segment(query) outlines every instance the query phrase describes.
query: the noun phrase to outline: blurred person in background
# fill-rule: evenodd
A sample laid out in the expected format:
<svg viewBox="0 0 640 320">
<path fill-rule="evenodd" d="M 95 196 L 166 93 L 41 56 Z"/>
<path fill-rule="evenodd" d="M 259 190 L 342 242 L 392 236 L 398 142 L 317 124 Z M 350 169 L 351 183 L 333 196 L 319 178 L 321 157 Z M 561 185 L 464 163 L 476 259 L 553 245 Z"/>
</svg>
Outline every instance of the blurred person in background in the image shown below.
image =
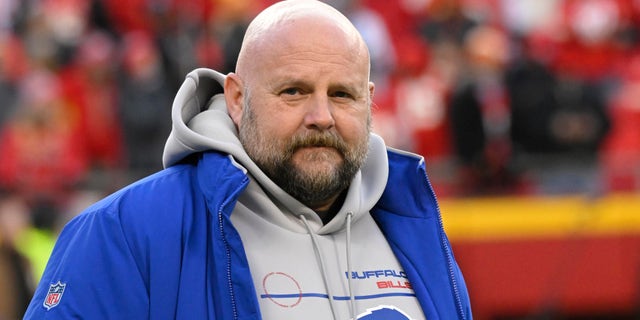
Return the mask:
<svg viewBox="0 0 640 320">
<path fill-rule="evenodd" d="M 462 47 L 468 32 L 480 23 L 473 19 L 466 14 L 463 9 L 463 5 L 460 0 L 432 0 L 429 4 L 426 10 L 426 16 L 420 20 L 417 27 L 418 33 L 428 41 L 431 45 L 435 46 L 446 43 L 452 43 L 458 46 Z"/>
<path fill-rule="evenodd" d="M 619 85 L 612 93 L 611 102 L 608 109 L 612 124 L 610 132 L 604 139 L 602 148 L 598 159 L 603 167 L 603 182 L 605 191 L 628 192 L 633 192 L 640 189 L 640 54 L 636 54 L 629 59 Z"/>
<path fill-rule="evenodd" d="M 369 81 L 370 62 L 367 45 L 350 21 L 335 9 L 318 1 L 285 1 L 265 9 L 251 23 L 244 38 L 235 73 L 225 76 L 210 69 L 198 69 L 190 73 L 174 99 L 173 128 L 163 155 L 164 170 L 139 181 L 103 199 L 72 220 L 62 232 L 43 277 L 26 314 L 25 319 L 80 317 L 126 319 L 162 318 L 187 319 L 271 318 L 364 319 L 472 319 L 466 286 L 447 240 L 433 190 L 429 186 L 423 157 L 391 149 L 378 136 L 370 132 L 373 83 Z"/>
<path fill-rule="evenodd" d="M 113 64 L 117 59 L 115 40 L 108 34 L 99 30 L 93 30 L 82 39 L 71 63 L 65 66 L 60 72 L 63 94 L 73 112 L 69 118 L 80 133 L 79 144 L 83 149 L 89 162 L 89 171 L 85 180 L 86 188 L 100 190 L 111 190 L 122 184 L 122 171 L 124 167 L 124 145 L 121 119 L 118 113 L 118 95 L 117 74 Z"/>
<path fill-rule="evenodd" d="M 511 134 L 513 142 L 515 163 L 536 193 L 547 194 L 586 193 L 599 192 L 600 185 L 598 153 L 611 125 L 608 108 L 611 94 L 617 85 L 616 76 L 623 56 L 623 45 L 615 45 L 619 20 L 618 2 L 594 1 L 563 1 L 555 13 L 563 19 L 531 29 L 529 34 L 524 34 L 513 42 L 517 54 L 507 70 L 507 85 L 512 113 Z"/>
<path fill-rule="evenodd" d="M 56 75 L 44 70 L 33 70 L 21 82 L 17 110 L 0 132 L 0 184 L 3 188 L 23 197 L 31 208 L 33 223 L 38 228 L 49 230 L 55 229 L 62 208 L 83 179 L 88 167 L 88 161 L 72 122 L 73 117 L 72 112 L 62 94 L 60 80 Z"/>
<path fill-rule="evenodd" d="M 371 78 L 376 84 L 378 90 L 382 91 L 386 90 L 390 75 L 396 67 L 397 58 L 394 46 L 394 41 L 391 37 L 388 25 L 381 14 L 365 5 L 363 0 L 331 0 L 326 2 L 345 14 L 352 22 L 362 35 L 365 42 L 370 49 L 371 55 Z"/>
<path fill-rule="evenodd" d="M 8 118 L 10 118 L 17 108 L 17 97 L 18 99 L 17 89 L 18 83 L 26 70 L 26 61 L 22 48 L 22 44 L 19 38 L 12 35 L 0 36 L 0 123 L 0 128 Z"/>
<path fill-rule="evenodd" d="M 35 284 L 33 276 L 30 272 L 32 266 L 21 250 L 25 249 L 25 241 L 31 225 L 29 212 L 29 208 L 21 197 L 12 194 L 0 189 L 0 319 L 21 319 L 33 293 Z"/>
<path fill-rule="evenodd" d="M 15 112 L 10 116 L 0 130 L 0 188 L 3 194 L 0 200 L 0 222 L 4 248 L 8 256 L 11 268 L 0 274 L 12 277 L 2 284 L 9 286 L 17 286 L 12 289 L 2 288 L 13 298 L 2 298 L 3 302 L 16 301 L 19 305 L 25 294 L 30 296 L 43 271 L 61 224 L 67 221 L 66 211 L 83 179 L 87 169 L 87 160 L 78 140 L 78 134 L 71 122 L 72 117 L 68 105 L 62 95 L 58 76 L 46 70 L 31 70 L 18 84 L 19 90 Z M 13 312 L 11 308 L 3 304 L 0 308 L 0 313 Z M 21 305 L 18 310 L 21 314 L 25 306 Z"/>
<path fill-rule="evenodd" d="M 392 135 L 384 131 L 380 132 L 386 143 L 395 147 L 408 149 L 429 158 L 429 163 L 432 169 L 430 173 L 431 182 L 440 195 L 454 193 L 455 181 L 453 171 L 450 165 L 451 159 L 451 141 L 448 98 L 451 90 L 450 73 L 447 69 L 450 62 L 455 63 L 456 52 L 446 51 L 445 46 L 432 47 L 428 45 L 422 37 L 415 35 L 396 40 L 399 58 L 397 67 L 389 80 L 388 91 L 378 96 L 374 113 L 374 129 L 378 130 L 386 125 L 381 121 L 394 121 L 396 126 Z"/>
<path fill-rule="evenodd" d="M 122 43 L 120 72 L 118 80 L 118 117 L 122 124 L 128 180 L 136 180 L 157 171 L 162 168 L 162 164 L 157 155 L 161 154 L 163 149 L 165 140 L 170 130 L 170 124 L 165 120 L 170 118 L 171 96 L 171 86 L 167 77 L 159 52 L 152 37 L 144 32 L 130 32 L 124 36 Z"/>
<path fill-rule="evenodd" d="M 219 67 L 221 72 L 226 73 L 234 71 L 236 67 L 236 62 L 242 43 L 242 39 L 249 23 L 249 18 L 255 15 L 259 8 L 257 1 L 249 0 L 222 0 L 218 1 L 211 20 L 209 22 L 208 30 L 207 34 L 211 37 L 215 38 L 222 52 L 221 56 L 222 60 Z"/>
<path fill-rule="evenodd" d="M 590 0 L 586 1 L 578 0 L 565 0 L 559 9 L 563 17 L 555 30 L 555 34 L 549 34 L 558 47 L 554 52 L 554 58 L 550 61 L 553 69 L 556 74 L 577 79 L 584 82 L 597 85 L 607 89 L 616 73 L 622 65 L 628 46 L 624 37 L 623 29 L 631 11 L 624 4 L 628 1 Z"/>
<path fill-rule="evenodd" d="M 450 100 L 450 121 L 454 151 L 461 168 L 460 182 L 465 189 L 464 194 L 470 195 L 503 193 L 514 188 L 517 183 L 516 173 L 512 171 L 512 149 L 510 136 L 511 124 L 511 111 L 504 77 L 509 55 L 509 45 L 507 36 L 503 31 L 489 25 L 480 25 L 469 31 L 464 40 L 464 49 L 465 59 L 468 63 L 467 69 L 460 73 L 461 77 L 452 92 Z"/>
<path fill-rule="evenodd" d="M 42 1 L 21 1 L 22 19 L 17 27 L 18 33 L 22 36 L 26 50 L 32 64 L 57 71 L 59 67 L 68 64 L 75 55 L 75 51 L 83 40 L 89 27 L 90 1 L 80 0 L 44 0 Z"/>
</svg>

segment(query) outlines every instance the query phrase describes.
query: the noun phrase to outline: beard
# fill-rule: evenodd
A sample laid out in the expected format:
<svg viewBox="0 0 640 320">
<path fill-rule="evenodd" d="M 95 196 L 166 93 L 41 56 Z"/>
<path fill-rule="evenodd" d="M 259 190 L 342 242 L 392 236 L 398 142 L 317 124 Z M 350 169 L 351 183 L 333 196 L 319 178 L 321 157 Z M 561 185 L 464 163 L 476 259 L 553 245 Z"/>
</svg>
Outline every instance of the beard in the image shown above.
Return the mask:
<svg viewBox="0 0 640 320">
<path fill-rule="evenodd" d="M 278 141 L 261 132 L 257 117 L 247 102 L 245 102 L 242 124 L 239 128 L 239 138 L 248 155 L 267 176 L 286 192 L 307 206 L 313 208 L 323 203 L 347 189 L 356 174 L 364 163 L 368 150 L 370 116 L 367 120 L 368 123 L 360 139 L 352 145 L 347 144 L 335 131 L 310 131 L 292 136 L 288 139 Z M 294 155 L 299 149 L 309 147 L 326 147 L 334 149 L 343 160 L 328 167 L 324 165 L 304 168 L 295 164 Z M 309 157 L 304 157 L 303 161 L 313 161 L 317 158 L 313 155 Z"/>
</svg>

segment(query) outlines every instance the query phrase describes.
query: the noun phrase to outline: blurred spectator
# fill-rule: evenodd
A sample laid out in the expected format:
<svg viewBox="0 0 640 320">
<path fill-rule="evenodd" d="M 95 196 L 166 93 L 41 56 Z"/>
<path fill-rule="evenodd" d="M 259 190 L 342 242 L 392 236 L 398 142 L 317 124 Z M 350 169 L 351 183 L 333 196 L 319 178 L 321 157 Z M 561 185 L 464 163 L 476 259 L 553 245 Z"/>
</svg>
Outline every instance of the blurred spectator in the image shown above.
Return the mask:
<svg viewBox="0 0 640 320">
<path fill-rule="evenodd" d="M 525 37 L 539 30 L 552 28 L 562 22 L 562 0 L 500 0 L 500 10 L 503 17 L 504 25 L 510 32 L 513 35 L 517 37 Z"/>
<path fill-rule="evenodd" d="M 93 0 L 95 8 L 104 10 L 103 15 L 108 22 L 102 22 L 115 34 L 121 35 L 136 31 L 154 34 L 160 30 L 161 17 L 168 14 L 168 1 L 130 0 L 125 1 L 111 0 Z"/>
<path fill-rule="evenodd" d="M 621 191 L 628 192 L 640 189 L 640 53 L 630 59 L 625 72 L 621 78 L 621 85 L 613 94 L 609 111 L 612 122 L 611 132 L 606 138 L 600 157 L 603 166 L 605 187 L 610 191 Z"/>
<path fill-rule="evenodd" d="M 625 17 L 620 5 L 620 1 L 604 0 L 565 0 L 564 5 L 564 23 L 558 33 L 562 35 L 556 55 L 552 65 L 555 73 L 599 85 L 608 85 L 603 81 L 609 81 L 618 67 L 617 63 L 623 60 L 626 47 L 622 45 L 621 40 L 618 36 Z"/>
<path fill-rule="evenodd" d="M 35 286 L 33 279 L 29 273 L 30 267 L 28 260 L 22 255 L 17 247 L 19 240 L 30 226 L 30 222 L 28 209 L 19 197 L 12 196 L 8 194 L 0 194 L 0 319 L 21 319 L 27 307 Z"/>
<path fill-rule="evenodd" d="M 60 59 L 57 45 L 51 31 L 45 21 L 43 14 L 34 14 L 28 18 L 29 19 L 25 27 L 24 33 L 22 37 L 26 53 L 30 60 L 30 64 L 42 68 L 48 68 L 52 70 L 57 69 L 61 62 Z"/>
<path fill-rule="evenodd" d="M 371 79 L 376 85 L 376 90 L 385 90 L 389 80 L 389 77 L 396 67 L 396 54 L 393 41 L 387 24 L 379 13 L 364 5 L 362 0 L 332 0 L 327 2 L 344 13 L 352 22 L 362 35 L 370 50 L 371 66 Z"/>
<path fill-rule="evenodd" d="M 20 39 L 10 35 L 0 36 L 0 103 L 2 106 L 0 109 L 0 128 L 7 119 L 15 112 L 17 101 L 17 83 L 24 74 L 26 67 L 26 62 Z"/>
<path fill-rule="evenodd" d="M 383 101 L 382 105 L 386 104 L 395 109 L 399 121 L 406 132 L 404 138 L 410 142 L 411 149 L 433 160 L 448 156 L 450 142 L 449 135 L 447 98 L 450 89 L 447 82 L 437 70 L 438 66 L 433 63 L 432 55 L 430 47 L 418 36 L 406 37 L 398 42 L 399 64 L 391 82 L 392 95 L 390 101 Z"/>
<path fill-rule="evenodd" d="M 122 124 L 118 114 L 118 91 L 114 64 L 117 59 L 115 42 L 108 34 L 100 31 L 94 31 L 84 38 L 74 58 L 73 63 L 67 66 L 61 74 L 62 79 L 64 96 L 74 110 L 74 114 L 70 117 L 80 132 L 80 143 L 87 155 L 92 175 L 88 178 L 89 187 L 110 189 L 121 183 L 121 171 L 123 167 L 123 143 Z"/>
<path fill-rule="evenodd" d="M 88 1 L 82 0 L 44 0 L 29 2 L 30 8 L 26 18 L 23 37 L 27 52 L 35 64 L 49 68 L 53 70 L 62 65 L 66 65 L 72 58 L 75 50 L 82 40 L 87 29 L 90 5 Z"/>
<path fill-rule="evenodd" d="M 386 23 L 387 28 L 392 38 L 398 36 L 415 34 L 417 22 L 416 19 L 413 5 L 406 5 L 412 1 L 398 1 L 393 4 L 395 5 L 389 5 L 389 1 L 385 0 L 361 0 L 361 3 L 364 7 L 369 8 L 377 12 L 383 19 Z"/>
<path fill-rule="evenodd" d="M 123 38 L 121 74 L 118 83 L 119 98 L 118 102 L 119 116 L 122 126 L 124 135 L 125 151 L 129 179 L 138 179 L 162 168 L 159 156 L 162 152 L 172 124 L 169 122 L 172 99 L 171 89 L 156 46 L 151 37 L 144 32 L 131 32 Z"/>
<path fill-rule="evenodd" d="M 222 64 L 218 70 L 224 74 L 235 71 L 235 66 L 244 34 L 249 22 L 249 17 L 251 17 L 259 11 L 259 2 L 250 0 L 217 0 L 214 14 L 208 24 L 207 35 L 214 38 L 219 45 L 222 51 Z"/>
<path fill-rule="evenodd" d="M 527 53 L 529 50 L 521 49 L 526 55 L 515 59 L 508 69 L 506 82 L 511 106 L 511 119 L 512 125 L 511 134 L 516 152 L 526 152 L 530 153 L 551 152 L 558 149 L 554 146 L 554 141 L 550 128 L 551 117 L 558 108 L 556 97 L 556 77 L 546 66 Z"/>
<path fill-rule="evenodd" d="M 508 40 L 503 32 L 493 27 L 480 25 L 476 27 L 468 33 L 464 41 L 465 57 L 469 64 L 469 69 L 452 93 L 450 111 L 453 145 L 461 167 L 461 182 L 467 190 L 463 191 L 468 194 L 492 194 L 506 192 L 514 189 L 516 178 L 511 166 L 512 155 L 510 135 L 510 122 L 511 112 L 504 78 L 505 68 L 508 61 Z"/>
<path fill-rule="evenodd" d="M 440 195 L 449 196 L 456 193 L 455 170 L 450 166 L 452 153 L 451 142 L 448 99 L 451 92 L 452 79 L 458 71 L 457 66 L 459 53 L 455 48 L 444 43 L 434 47 L 429 46 L 422 37 L 415 35 L 396 40 L 398 52 L 398 64 L 390 78 L 388 91 L 376 95 L 376 107 L 374 111 L 374 130 L 382 136 L 388 145 L 408 149 L 424 156 L 429 162 L 431 183 Z"/>
<path fill-rule="evenodd" d="M 543 65 L 532 59 L 525 58 L 513 64 L 508 73 L 507 81 L 512 113 L 512 130 L 511 134 L 518 167 L 535 181 L 528 181 L 534 184 L 540 193 L 559 193 L 596 192 L 598 180 L 597 153 L 609 127 L 609 119 L 607 114 L 605 97 L 601 87 L 579 79 L 562 77 L 554 74 Z"/>
<path fill-rule="evenodd" d="M 84 0 L 41 0 L 39 9 L 44 16 L 45 22 L 51 32 L 52 37 L 59 49 L 59 59 L 63 62 L 60 64 L 65 64 L 71 60 L 74 52 L 84 39 L 89 23 L 88 19 L 90 12 L 90 1 Z"/>
<path fill-rule="evenodd" d="M 14 0 L 2 0 L 0 3 L 0 38 L 6 37 L 9 34 L 13 32 L 19 20 L 19 16 L 22 11 L 20 6 L 24 5 L 24 1 Z"/>
<path fill-rule="evenodd" d="M 443 43 L 453 43 L 461 47 L 467 34 L 467 33 L 479 23 L 473 19 L 466 15 L 459 0 L 434 0 L 430 2 L 425 19 L 421 20 L 418 27 L 419 33 L 433 45 L 437 45 Z"/>
<path fill-rule="evenodd" d="M 380 88 L 376 87 L 374 115 L 374 130 L 383 137 L 387 144 L 414 151 L 416 142 L 414 132 L 424 119 L 424 115 L 431 113 L 430 107 L 434 99 L 423 101 L 424 96 L 429 96 L 433 93 L 423 86 L 425 82 L 420 79 L 425 74 L 429 59 L 429 49 L 419 37 L 406 37 L 398 43 L 399 58 L 397 67 L 394 73 L 390 74 L 386 88 Z M 425 103 L 430 105 L 424 108 Z"/>
<path fill-rule="evenodd" d="M 538 60 L 530 47 L 525 43 L 521 55 L 513 61 L 509 68 L 506 81 L 512 108 L 512 137 L 519 150 L 530 153 L 566 153 L 585 152 L 593 154 L 597 151 L 609 125 L 606 109 L 606 95 L 603 87 L 596 82 L 591 82 L 565 73 L 556 73 Z"/>
<path fill-rule="evenodd" d="M 20 84 L 19 106 L 15 114 L 0 131 L 0 184 L 4 190 L 8 190 L 24 198 L 32 209 L 33 222 L 38 228 L 53 229 L 60 214 L 59 210 L 68 200 L 72 191 L 82 180 L 87 168 L 87 160 L 78 140 L 78 133 L 73 130 L 70 111 L 60 92 L 60 84 L 57 76 L 42 70 L 37 70 L 28 75 Z"/>
<path fill-rule="evenodd" d="M 174 93 L 178 88 L 179 84 L 183 81 L 184 75 L 195 68 L 200 66 L 198 60 L 198 51 L 203 49 L 199 45 L 204 37 L 208 34 L 208 30 L 206 26 L 206 19 L 211 13 L 212 8 L 207 5 L 214 2 L 208 1 L 180 2 L 176 1 L 173 6 L 163 5 L 159 5 L 153 9 L 147 9 L 159 16 L 158 23 L 153 33 L 156 37 L 156 41 L 160 50 L 168 77 L 171 81 Z M 199 11 L 193 12 L 189 9 L 199 9 Z M 119 6 L 119 1 L 112 1 L 117 5 Z"/>
</svg>

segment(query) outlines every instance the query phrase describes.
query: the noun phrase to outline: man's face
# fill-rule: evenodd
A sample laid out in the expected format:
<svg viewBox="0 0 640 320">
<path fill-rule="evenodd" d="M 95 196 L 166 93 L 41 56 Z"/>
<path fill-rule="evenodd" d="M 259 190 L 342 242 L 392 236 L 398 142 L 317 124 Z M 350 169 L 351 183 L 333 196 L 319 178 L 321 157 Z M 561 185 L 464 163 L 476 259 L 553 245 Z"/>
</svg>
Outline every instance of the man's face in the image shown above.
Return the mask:
<svg viewBox="0 0 640 320">
<path fill-rule="evenodd" d="M 309 131 L 295 134 L 285 138 L 274 138 L 274 134 L 267 132 L 260 124 L 259 116 L 254 112 L 252 107 L 247 104 L 243 116 L 243 125 L 240 129 L 240 138 L 247 152 L 254 161 L 277 185 L 303 203 L 311 207 L 316 206 L 347 188 L 354 176 L 361 166 L 366 156 L 368 143 L 368 135 L 366 131 L 352 143 L 348 143 L 338 134 L 334 131 Z"/>
<path fill-rule="evenodd" d="M 238 126 L 240 139 L 247 153 L 269 177 L 287 192 L 303 203 L 313 208 L 320 206 L 346 188 L 363 163 L 367 155 L 370 124 L 370 96 L 374 86 L 368 82 L 368 62 L 349 52 L 341 51 L 340 45 L 321 46 L 302 41 L 286 48 L 286 52 L 272 52 L 256 72 L 257 76 L 245 85 L 245 101 L 241 121 Z"/>
</svg>

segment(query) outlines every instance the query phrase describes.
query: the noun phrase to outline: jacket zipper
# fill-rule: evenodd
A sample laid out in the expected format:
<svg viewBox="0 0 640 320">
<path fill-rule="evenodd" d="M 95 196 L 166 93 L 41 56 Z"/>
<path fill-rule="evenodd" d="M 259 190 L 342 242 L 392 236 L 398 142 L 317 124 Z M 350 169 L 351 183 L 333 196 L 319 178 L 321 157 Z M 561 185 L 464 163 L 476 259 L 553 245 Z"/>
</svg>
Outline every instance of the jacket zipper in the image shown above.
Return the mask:
<svg viewBox="0 0 640 320">
<path fill-rule="evenodd" d="M 219 209 L 217 214 L 218 222 L 218 226 L 223 243 L 225 248 L 226 262 L 226 267 L 227 283 L 229 291 L 231 302 L 231 306 L 233 315 L 233 319 L 238 319 L 238 315 L 236 303 L 235 298 L 235 294 L 233 289 L 231 273 L 231 260 L 230 247 L 228 242 L 226 236 L 223 224 L 223 208 L 229 203 L 227 198 L 221 205 Z"/>
<path fill-rule="evenodd" d="M 461 320 L 465 320 L 466 318 L 463 308 L 459 290 L 454 270 L 454 264 L 451 249 L 447 246 L 446 235 L 443 224 L 442 216 L 440 210 L 439 204 L 436 197 L 435 193 L 426 173 L 426 167 L 425 169 L 425 173 L 423 176 L 431 192 L 432 196 L 435 201 L 436 208 L 438 215 L 438 224 L 440 231 L 440 237 L 441 245 L 445 253 L 447 261 L 447 265 L 449 274 L 449 278 L 454 292 L 454 297 L 458 314 Z"/>
<path fill-rule="evenodd" d="M 239 319 L 238 311 L 237 306 L 234 289 L 233 288 L 231 272 L 232 265 L 231 256 L 231 251 L 229 243 L 228 243 L 223 223 L 223 218 L 224 210 L 231 202 L 235 203 L 237 194 L 244 190 L 249 181 L 248 176 L 247 178 L 246 174 L 243 180 L 235 191 L 221 203 L 217 212 L 218 226 L 222 240 L 224 245 L 226 258 L 226 269 L 227 283 L 231 300 L 231 304 L 233 319 Z"/>
</svg>

